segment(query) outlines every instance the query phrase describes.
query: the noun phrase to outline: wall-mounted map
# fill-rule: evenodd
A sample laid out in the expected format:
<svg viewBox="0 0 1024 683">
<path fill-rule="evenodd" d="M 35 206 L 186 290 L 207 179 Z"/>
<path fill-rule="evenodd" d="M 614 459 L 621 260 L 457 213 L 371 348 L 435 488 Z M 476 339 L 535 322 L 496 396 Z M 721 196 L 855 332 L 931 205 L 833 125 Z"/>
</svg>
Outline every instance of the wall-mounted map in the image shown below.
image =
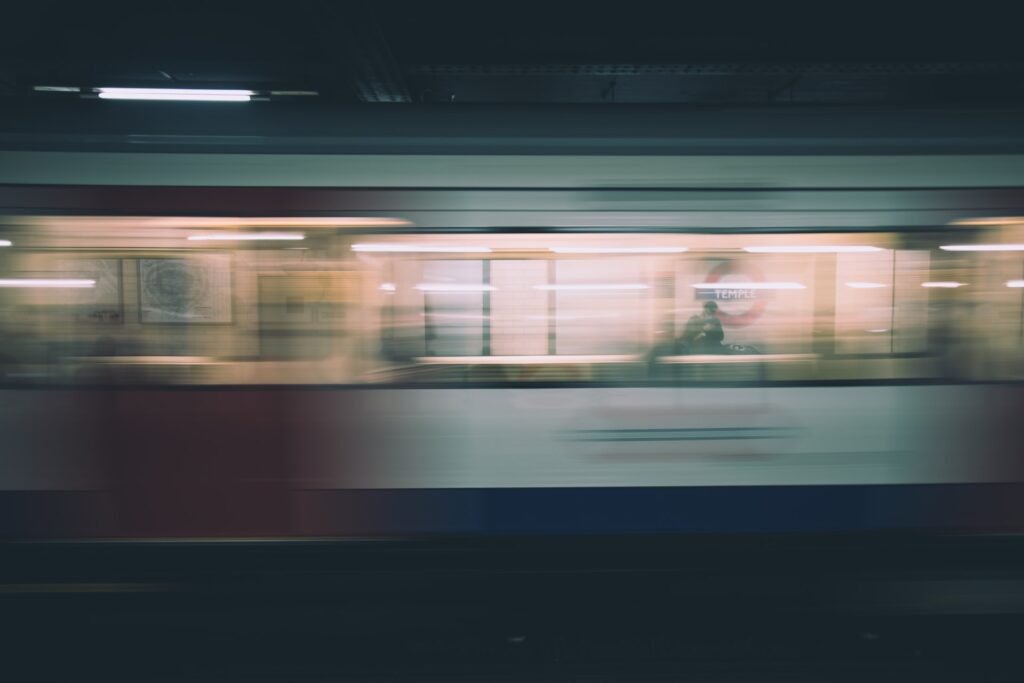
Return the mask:
<svg viewBox="0 0 1024 683">
<path fill-rule="evenodd" d="M 123 322 L 121 263 L 120 259 L 74 259 L 60 263 L 61 277 L 90 279 L 95 281 L 95 286 L 87 288 L 66 289 L 69 304 L 76 321 L 109 324 L 119 324 Z"/>
<path fill-rule="evenodd" d="M 231 312 L 231 267 L 229 255 L 205 254 L 178 258 L 139 259 L 139 270 L 140 322 L 148 323 L 230 323 L 232 319 Z"/>
</svg>

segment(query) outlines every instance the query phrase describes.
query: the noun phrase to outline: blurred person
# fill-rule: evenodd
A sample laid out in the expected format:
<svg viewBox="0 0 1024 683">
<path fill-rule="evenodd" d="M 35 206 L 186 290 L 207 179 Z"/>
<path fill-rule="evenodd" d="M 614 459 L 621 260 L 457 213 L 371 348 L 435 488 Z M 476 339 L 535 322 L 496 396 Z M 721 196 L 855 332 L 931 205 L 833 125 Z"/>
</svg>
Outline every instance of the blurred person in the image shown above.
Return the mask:
<svg viewBox="0 0 1024 683">
<path fill-rule="evenodd" d="M 648 375 L 652 377 L 663 376 L 667 370 L 658 366 L 658 359 L 663 356 L 693 354 L 727 354 L 741 351 L 751 347 L 736 347 L 724 345 L 724 332 L 721 321 L 717 318 L 718 306 L 714 301 L 707 301 L 703 306 L 701 313 L 691 316 L 688 320 L 681 335 L 674 338 L 656 343 L 645 356 Z"/>
<path fill-rule="evenodd" d="M 727 353 L 728 349 L 723 345 L 724 333 L 721 321 L 717 317 L 718 305 L 713 301 L 706 301 L 703 306 L 702 312 L 693 316 L 688 320 L 680 341 L 683 353 L 700 353 L 704 354 Z"/>
</svg>

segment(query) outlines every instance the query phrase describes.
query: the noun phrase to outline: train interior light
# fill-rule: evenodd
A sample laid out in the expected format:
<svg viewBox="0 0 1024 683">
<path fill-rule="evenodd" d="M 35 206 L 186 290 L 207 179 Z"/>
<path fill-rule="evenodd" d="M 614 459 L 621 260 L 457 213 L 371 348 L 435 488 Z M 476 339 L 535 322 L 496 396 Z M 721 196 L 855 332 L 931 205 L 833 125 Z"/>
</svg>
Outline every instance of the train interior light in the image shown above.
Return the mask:
<svg viewBox="0 0 1024 683">
<path fill-rule="evenodd" d="M 119 87 L 101 87 L 96 89 L 99 99 L 122 100 L 190 101 L 207 102 L 249 102 L 255 94 L 253 90 L 233 89 L 202 89 L 180 88 L 141 88 Z"/>
</svg>

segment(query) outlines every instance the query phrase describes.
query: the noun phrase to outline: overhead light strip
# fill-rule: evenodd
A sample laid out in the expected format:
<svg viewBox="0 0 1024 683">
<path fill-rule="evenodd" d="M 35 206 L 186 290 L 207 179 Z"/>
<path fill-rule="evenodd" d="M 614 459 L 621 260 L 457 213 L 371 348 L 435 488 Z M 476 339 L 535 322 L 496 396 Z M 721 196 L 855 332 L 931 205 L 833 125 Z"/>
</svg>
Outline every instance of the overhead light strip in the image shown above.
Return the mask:
<svg viewBox="0 0 1024 683">
<path fill-rule="evenodd" d="M 380 243 L 375 244 L 367 243 L 365 244 L 355 244 L 351 246 L 352 251 L 364 253 L 491 253 L 491 248 L 480 246 L 467 246 L 445 245 L 388 244 Z"/>
<path fill-rule="evenodd" d="M 793 246 L 748 246 L 742 248 L 749 253 L 787 253 L 867 253 L 884 251 L 879 247 L 864 245 L 795 245 Z"/>
<path fill-rule="evenodd" d="M 425 292 L 486 292 L 497 291 L 497 287 L 491 285 L 473 284 L 447 283 L 421 283 L 414 286 L 414 289 Z"/>
<path fill-rule="evenodd" d="M 256 93 L 251 90 L 223 89 L 183 89 L 139 88 L 102 87 L 97 89 L 98 97 L 102 99 L 123 100 L 197 101 L 224 102 L 248 102 Z"/>
<path fill-rule="evenodd" d="M 0 288 L 16 288 L 23 289 L 46 288 L 67 288 L 76 289 L 91 288 L 95 286 L 96 281 L 91 279 L 52 279 L 30 278 L 8 278 L 4 279 L 0 279 Z"/>
<path fill-rule="evenodd" d="M 716 282 L 714 283 L 699 283 L 691 285 L 694 289 L 707 290 L 798 290 L 807 289 L 804 284 L 796 282 Z"/>
<path fill-rule="evenodd" d="M 947 245 L 938 247 L 942 250 L 957 252 L 988 252 L 1011 251 L 1024 251 L 1024 244 L 962 244 L 960 245 Z"/>
<path fill-rule="evenodd" d="M 302 240 L 306 237 L 301 233 L 277 233 L 268 232 L 264 233 L 219 233 L 194 235 L 187 236 L 189 241 L 295 241 Z"/>
<path fill-rule="evenodd" d="M 533 289 L 545 291 L 614 291 L 645 290 L 649 288 L 648 284 L 638 283 L 597 283 L 593 284 L 566 284 L 534 285 Z"/>
<path fill-rule="evenodd" d="M 687 247 L 550 247 L 549 251 L 560 254 L 668 254 L 683 253 L 689 250 Z"/>
</svg>

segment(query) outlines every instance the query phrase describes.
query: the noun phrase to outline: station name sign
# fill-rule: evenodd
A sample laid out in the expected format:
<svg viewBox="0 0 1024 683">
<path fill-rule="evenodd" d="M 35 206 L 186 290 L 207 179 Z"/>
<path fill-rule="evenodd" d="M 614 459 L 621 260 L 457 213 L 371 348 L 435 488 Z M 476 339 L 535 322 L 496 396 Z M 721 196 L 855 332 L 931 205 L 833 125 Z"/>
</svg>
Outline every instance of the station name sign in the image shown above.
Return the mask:
<svg viewBox="0 0 1024 683">
<path fill-rule="evenodd" d="M 772 293 L 767 290 L 747 287 L 743 285 L 752 282 L 763 282 L 765 278 L 762 272 L 747 260 L 729 259 L 720 261 L 708 272 L 704 279 L 704 285 L 714 285 L 695 289 L 697 300 L 720 302 L 717 316 L 725 326 L 735 327 L 745 326 L 753 323 L 764 314 Z M 743 281 L 737 282 L 735 287 L 730 285 L 728 277 L 741 277 Z"/>
<path fill-rule="evenodd" d="M 739 286 L 735 288 L 697 289 L 696 299 L 700 300 L 729 301 L 751 301 L 756 300 L 764 296 L 765 292 L 761 290 L 756 290 Z"/>
</svg>

